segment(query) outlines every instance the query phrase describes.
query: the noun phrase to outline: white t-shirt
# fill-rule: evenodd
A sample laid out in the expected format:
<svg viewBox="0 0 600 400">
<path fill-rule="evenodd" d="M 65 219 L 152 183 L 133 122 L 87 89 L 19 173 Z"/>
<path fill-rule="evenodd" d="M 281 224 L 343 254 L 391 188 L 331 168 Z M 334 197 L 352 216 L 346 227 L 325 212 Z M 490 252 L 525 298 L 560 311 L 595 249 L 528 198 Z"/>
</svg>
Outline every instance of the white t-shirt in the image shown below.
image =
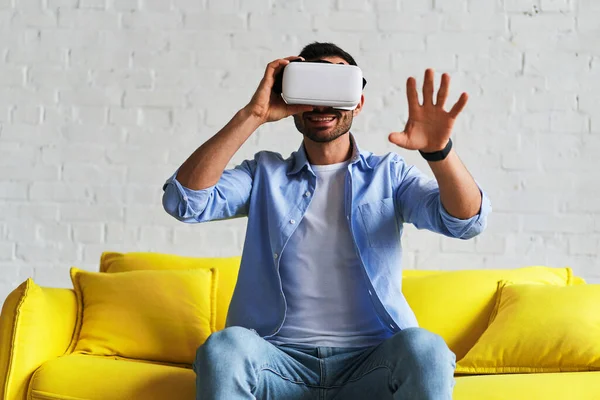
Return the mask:
<svg viewBox="0 0 600 400">
<path fill-rule="evenodd" d="M 365 273 L 360 264 L 344 212 L 344 183 L 350 160 L 342 163 L 321 166 L 310 165 L 317 176 L 316 189 L 310 204 L 303 218 L 285 246 L 280 262 L 280 272 L 283 290 L 287 304 L 287 313 L 281 330 L 268 340 L 276 344 L 303 344 L 315 346 L 346 347 L 362 347 L 377 345 L 393 334 L 378 319 L 368 292 Z"/>
</svg>

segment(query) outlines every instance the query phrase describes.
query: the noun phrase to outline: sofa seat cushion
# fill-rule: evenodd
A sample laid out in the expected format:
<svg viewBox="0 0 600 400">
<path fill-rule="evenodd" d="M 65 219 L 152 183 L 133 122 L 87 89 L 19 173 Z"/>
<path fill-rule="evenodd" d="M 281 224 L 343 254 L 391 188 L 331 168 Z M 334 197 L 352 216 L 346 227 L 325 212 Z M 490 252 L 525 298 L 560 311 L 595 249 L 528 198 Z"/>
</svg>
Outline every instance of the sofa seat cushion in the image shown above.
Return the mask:
<svg viewBox="0 0 600 400">
<path fill-rule="evenodd" d="M 71 400 L 75 399 L 80 400 L 121 400 L 142 399 L 146 400 L 163 399 L 195 399 L 195 374 L 191 367 L 185 366 L 175 366 L 106 357 L 83 355 L 69 355 L 55 359 L 44 364 L 36 371 L 31 381 L 29 391 L 29 399 L 36 400 L 48 400 L 52 399 Z"/>
<path fill-rule="evenodd" d="M 195 374 L 189 366 L 182 367 L 86 355 L 69 355 L 45 363 L 34 375 L 31 382 L 29 399 L 34 400 L 84 400 L 93 400 L 108 399 L 115 400 L 136 399 L 155 400 L 164 399 L 193 400 L 195 396 Z M 600 398 L 600 372 L 578 372 L 573 373 L 522 374 L 471 376 L 457 376 L 453 400 L 569 400 L 573 399 L 588 400 Z"/>
<path fill-rule="evenodd" d="M 550 400 L 593 400 L 600 399 L 600 371 L 593 372 L 575 372 L 495 375 L 457 376 L 453 400 Z"/>
</svg>

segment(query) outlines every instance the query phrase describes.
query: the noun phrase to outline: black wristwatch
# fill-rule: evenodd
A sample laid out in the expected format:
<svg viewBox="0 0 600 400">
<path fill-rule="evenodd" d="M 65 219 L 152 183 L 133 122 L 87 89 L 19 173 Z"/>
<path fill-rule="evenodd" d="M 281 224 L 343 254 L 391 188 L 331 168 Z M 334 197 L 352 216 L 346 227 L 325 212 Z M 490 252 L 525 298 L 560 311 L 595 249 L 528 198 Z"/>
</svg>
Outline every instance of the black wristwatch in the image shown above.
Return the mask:
<svg viewBox="0 0 600 400">
<path fill-rule="evenodd" d="M 420 150 L 419 151 L 423 158 L 427 160 L 428 161 L 440 161 L 445 159 L 449 153 L 452 148 L 452 142 L 450 138 L 448 142 L 448 143 L 445 147 L 445 148 L 439 151 L 433 152 L 424 152 Z"/>
</svg>

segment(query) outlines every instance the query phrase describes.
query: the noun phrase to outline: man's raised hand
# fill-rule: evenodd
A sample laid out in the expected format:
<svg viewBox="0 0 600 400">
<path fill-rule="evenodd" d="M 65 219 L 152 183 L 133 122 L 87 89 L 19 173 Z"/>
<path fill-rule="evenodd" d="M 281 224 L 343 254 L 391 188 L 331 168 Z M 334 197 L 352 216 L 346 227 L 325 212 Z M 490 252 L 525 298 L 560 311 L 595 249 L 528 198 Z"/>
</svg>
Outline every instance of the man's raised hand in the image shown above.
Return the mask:
<svg viewBox="0 0 600 400">
<path fill-rule="evenodd" d="M 416 80 L 411 76 L 407 81 L 407 94 L 409 110 L 409 117 L 403 132 L 393 132 L 388 136 L 389 141 L 403 148 L 411 150 L 420 150 L 424 152 L 433 152 L 443 150 L 450 138 L 455 120 L 464 108 L 468 99 L 467 93 L 462 93 L 459 99 L 448 113 L 443 109 L 448 95 L 450 80 L 449 74 L 444 73 L 441 78 L 441 85 L 437 95 L 436 103 L 433 102 L 434 90 L 434 69 L 426 69 L 423 87 L 423 105 L 420 104 L 416 87 Z"/>
</svg>

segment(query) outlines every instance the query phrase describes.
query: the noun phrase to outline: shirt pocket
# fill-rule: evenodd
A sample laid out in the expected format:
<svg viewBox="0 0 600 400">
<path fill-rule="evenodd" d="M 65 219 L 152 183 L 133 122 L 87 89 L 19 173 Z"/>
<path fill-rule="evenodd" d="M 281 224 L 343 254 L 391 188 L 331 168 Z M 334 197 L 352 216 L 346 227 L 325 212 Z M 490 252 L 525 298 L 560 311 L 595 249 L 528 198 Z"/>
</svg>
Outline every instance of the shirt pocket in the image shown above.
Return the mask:
<svg viewBox="0 0 600 400">
<path fill-rule="evenodd" d="M 370 247 L 397 247 L 399 242 L 398 226 L 397 224 L 393 197 L 362 204 L 358 206 L 361 217 L 362 224 Z"/>
</svg>

